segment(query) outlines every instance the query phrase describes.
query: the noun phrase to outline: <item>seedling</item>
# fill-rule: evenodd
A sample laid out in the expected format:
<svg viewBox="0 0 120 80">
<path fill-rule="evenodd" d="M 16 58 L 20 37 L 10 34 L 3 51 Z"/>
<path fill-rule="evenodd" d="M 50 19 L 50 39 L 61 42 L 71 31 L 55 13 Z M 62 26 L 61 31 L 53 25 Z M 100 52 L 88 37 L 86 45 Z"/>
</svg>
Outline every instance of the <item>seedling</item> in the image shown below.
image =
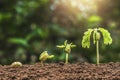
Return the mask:
<svg viewBox="0 0 120 80">
<path fill-rule="evenodd" d="M 39 61 L 40 59 L 42 66 L 43 64 L 43 62 L 48 59 L 50 59 L 54 57 L 54 55 L 49 55 L 47 51 L 44 51 L 44 53 L 43 51 L 39 57 Z"/>
<path fill-rule="evenodd" d="M 103 36 L 104 44 L 107 45 L 111 44 L 112 43 L 112 39 L 109 32 L 107 32 L 109 31 L 103 28 L 95 28 L 93 29 L 87 29 L 89 30 L 85 32 L 82 40 L 82 47 L 85 48 L 89 48 L 90 46 L 90 39 L 92 34 L 93 45 L 94 43 L 96 46 L 96 57 L 97 61 L 96 61 L 98 66 L 99 62 L 99 41 L 101 38 L 101 34 Z"/>
<path fill-rule="evenodd" d="M 70 52 L 71 54 L 71 48 L 76 47 L 76 45 L 71 44 L 73 43 L 68 44 L 67 41 L 68 40 L 64 41 L 64 44 L 62 45 L 57 45 L 58 48 L 63 48 L 66 54 L 66 60 L 65 62 L 67 65 L 68 61 L 68 56 Z"/>
<path fill-rule="evenodd" d="M 22 65 L 22 63 L 20 62 L 14 62 L 10 65 L 13 67 L 21 67 Z"/>
</svg>

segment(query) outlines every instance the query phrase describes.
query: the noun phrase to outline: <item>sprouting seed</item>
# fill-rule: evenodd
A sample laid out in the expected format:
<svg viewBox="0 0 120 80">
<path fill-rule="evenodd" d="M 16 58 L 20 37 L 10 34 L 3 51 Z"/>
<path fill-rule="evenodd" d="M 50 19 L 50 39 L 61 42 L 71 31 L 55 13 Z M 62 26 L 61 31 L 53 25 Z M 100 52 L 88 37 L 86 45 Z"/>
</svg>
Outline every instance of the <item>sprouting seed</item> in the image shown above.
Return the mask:
<svg viewBox="0 0 120 80">
<path fill-rule="evenodd" d="M 13 67 L 21 67 L 22 65 L 22 63 L 20 62 L 14 62 L 10 65 Z"/>
<path fill-rule="evenodd" d="M 54 57 L 54 55 L 49 55 L 47 51 L 45 51 L 41 53 L 39 57 L 39 61 L 40 60 L 42 65 L 44 64 L 42 63 L 48 59 L 50 59 Z"/>
</svg>

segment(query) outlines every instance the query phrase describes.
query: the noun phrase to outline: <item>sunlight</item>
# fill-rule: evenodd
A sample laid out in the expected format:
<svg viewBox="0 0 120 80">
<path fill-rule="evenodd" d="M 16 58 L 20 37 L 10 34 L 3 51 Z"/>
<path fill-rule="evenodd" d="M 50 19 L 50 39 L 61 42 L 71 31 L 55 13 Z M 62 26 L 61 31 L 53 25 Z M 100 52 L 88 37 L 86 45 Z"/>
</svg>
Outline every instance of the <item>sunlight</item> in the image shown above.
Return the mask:
<svg viewBox="0 0 120 80">
<path fill-rule="evenodd" d="M 70 0 L 72 7 L 77 7 L 82 11 L 95 10 L 96 10 L 96 7 L 95 0 Z"/>
<path fill-rule="evenodd" d="M 96 13 L 97 9 L 97 7 L 96 0 L 55 0 L 53 5 L 51 6 L 51 10 L 53 10 L 57 7 L 56 6 L 60 5 L 68 7 L 66 8 L 72 10 L 77 13 L 80 12 L 82 12 L 80 13 L 87 17 L 86 15 L 93 13 Z"/>
<path fill-rule="evenodd" d="M 55 22 L 60 22 L 58 23 L 63 24 L 67 26 L 69 22 L 69 25 L 73 24 L 77 24 L 77 21 L 76 20 L 80 21 L 81 20 L 82 22 L 82 19 L 88 19 L 91 15 L 95 15 L 97 12 L 97 6 L 98 8 L 97 3 L 97 1 L 95 0 L 54 0 L 53 4 L 50 6 L 50 8 L 53 12 L 54 10 L 54 16 L 55 16 L 53 20 Z M 70 22 L 71 20 L 71 24 Z"/>
</svg>

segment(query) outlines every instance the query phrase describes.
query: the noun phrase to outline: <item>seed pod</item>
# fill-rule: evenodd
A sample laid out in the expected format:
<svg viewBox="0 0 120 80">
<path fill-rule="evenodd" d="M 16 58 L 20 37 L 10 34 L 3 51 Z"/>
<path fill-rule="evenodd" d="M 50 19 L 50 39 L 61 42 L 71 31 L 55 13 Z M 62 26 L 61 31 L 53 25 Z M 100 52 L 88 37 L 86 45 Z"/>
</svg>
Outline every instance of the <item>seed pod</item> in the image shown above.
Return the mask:
<svg viewBox="0 0 120 80">
<path fill-rule="evenodd" d="M 21 67 L 22 65 L 22 63 L 20 62 L 14 62 L 10 65 L 13 67 Z"/>
</svg>

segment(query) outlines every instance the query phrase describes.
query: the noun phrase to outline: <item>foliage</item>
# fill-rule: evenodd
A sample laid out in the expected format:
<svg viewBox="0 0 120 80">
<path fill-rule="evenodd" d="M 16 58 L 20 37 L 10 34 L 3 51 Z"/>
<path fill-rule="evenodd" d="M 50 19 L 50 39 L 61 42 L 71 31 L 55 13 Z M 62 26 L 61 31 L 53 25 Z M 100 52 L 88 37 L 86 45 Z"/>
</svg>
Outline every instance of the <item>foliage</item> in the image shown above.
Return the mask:
<svg viewBox="0 0 120 80">
<path fill-rule="evenodd" d="M 25 47 L 29 46 L 27 40 L 19 38 L 11 38 L 10 37 L 9 42 L 12 43 L 25 46 Z"/>
<path fill-rule="evenodd" d="M 93 30 L 94 29 L 88 29 L 88 31 L 84 33 L 84 35 L 82 41 L 82 47 L 84 47 L 85 49 L 85 47 L 89 48 L 90 46 L 90 37 Z"/>
<path fill-rule="evenodd" d="M 97 39 L 101 38 L 100 37 L 100 34 L 98 34 L 99 32 L 97 31 L 100 31 L 102 33 L 104 41 L 105 42 L 103 43 L 107 45 L 112 43 L 112 39 L 109 32 L 105 29 L 103 28 L 97 28 L 99 29 L 96 28 L 94 29 L 87 29 L 89 30 L 85 32 L 82 40 L 82 47 L 87 48 L 91 47 L 90 46 L 90 41 L 91 43 L 90 38 L 92 34 L 91 34 L 93 31 L 93 43 L 95 44 Z M 97 38 L 98 37 L 100 38 Z"/>
<path fill-rule="evenodd" d="M 105 29 L 103 28 L 99 28 L 99 29 L 103 36 L 104 41 L 104 45 L 105 43 L 107 45 L 112 43 L 112 39 L 109 32 Z"/>
</svg>

